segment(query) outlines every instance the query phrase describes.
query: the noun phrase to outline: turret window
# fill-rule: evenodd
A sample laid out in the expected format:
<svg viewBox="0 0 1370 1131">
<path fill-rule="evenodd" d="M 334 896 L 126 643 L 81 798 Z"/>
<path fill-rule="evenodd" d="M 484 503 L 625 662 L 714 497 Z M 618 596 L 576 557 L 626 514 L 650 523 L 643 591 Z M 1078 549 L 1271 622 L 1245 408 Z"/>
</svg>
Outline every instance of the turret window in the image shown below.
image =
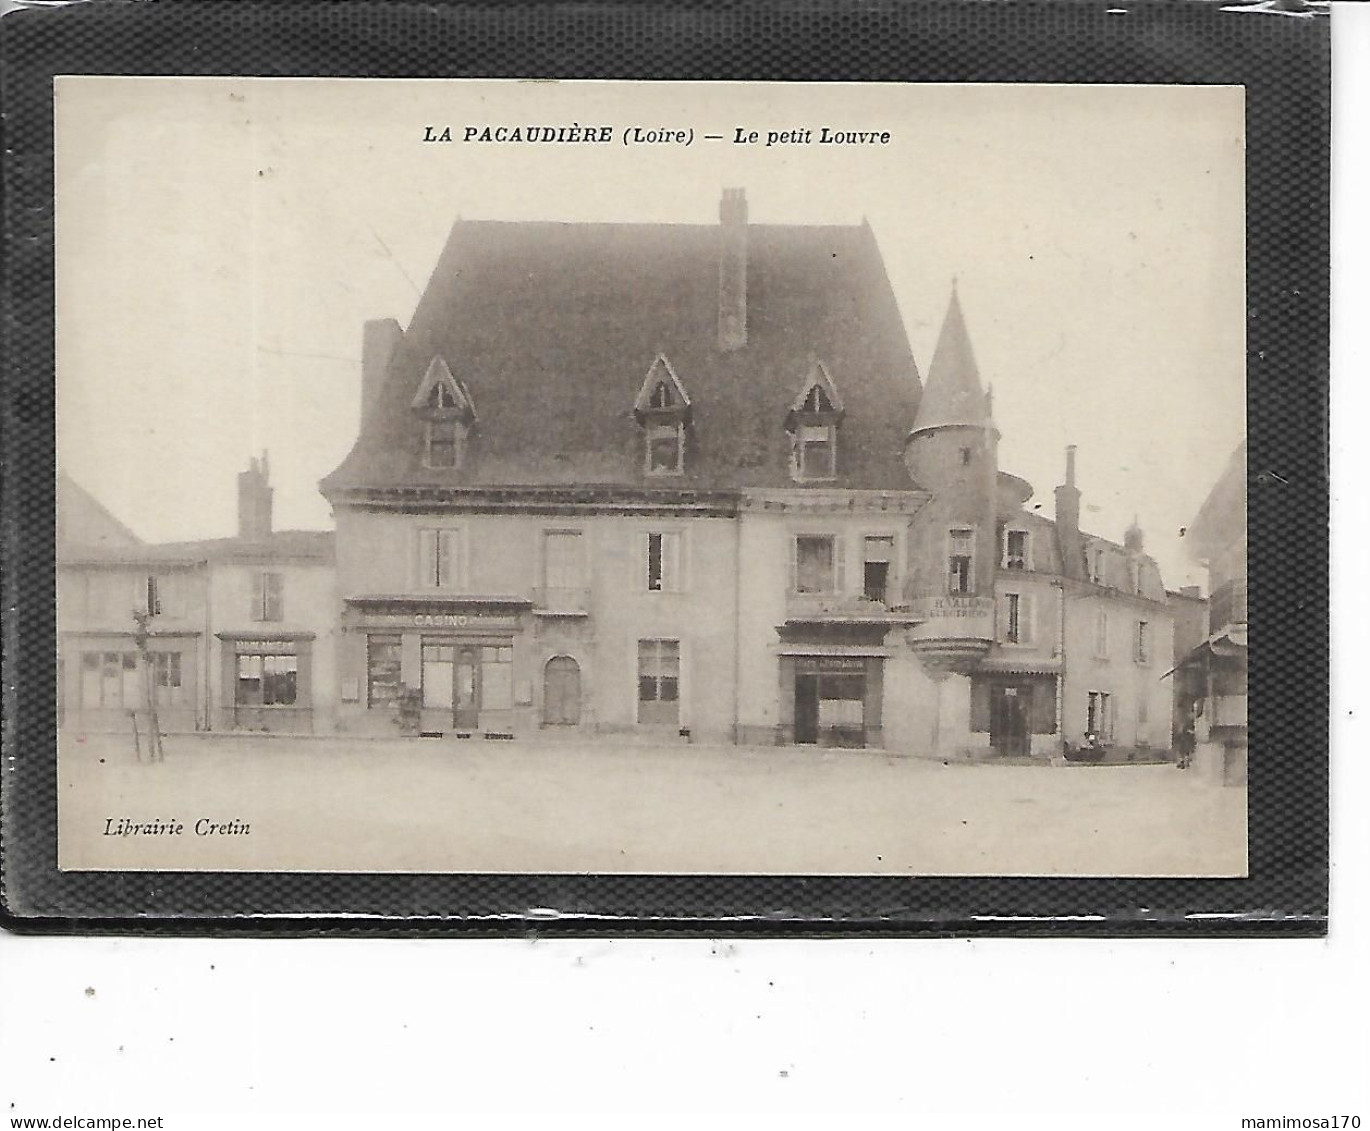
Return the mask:
<svg viewBox="0 0 1370 1131">
<path fill-rule="evenodd" d="M 952 595 L 968 595 L 974 592 L 974 531 L 970 529 L 954 529 L 949 532 L 948 567 L 948 593 Z"/>
</svg>

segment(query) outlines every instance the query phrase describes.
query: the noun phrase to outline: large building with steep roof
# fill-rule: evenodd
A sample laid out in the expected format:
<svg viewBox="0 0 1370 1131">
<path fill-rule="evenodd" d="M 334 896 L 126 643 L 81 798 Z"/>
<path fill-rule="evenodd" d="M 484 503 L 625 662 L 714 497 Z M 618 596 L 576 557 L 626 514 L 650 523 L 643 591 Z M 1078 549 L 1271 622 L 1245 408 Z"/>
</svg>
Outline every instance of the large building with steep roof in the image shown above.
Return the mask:
<svg viewBox="0 0 1370 1131">
<path fill-rule="evenodd" d="M 924 389 L 872 228 L 752 224 L 741 190 L 724 190 L 718 225 L 457 222 L 407 328 L 388 318 L 365 326 L 361 422 L 354 448 L 321 485 L 337 520 L 339 726 L 358 733 L 392 733 L 399 703 L 417 700 L 419 728 L 434 736 L 628 736 L 640 740 L 884 746 L 928 753 L 1047 757 L 1091 730 L 1116 745 L 1168 748 L 1170 705 L 1152 664 L 1170 653 L 1163 589 L 1137 529 L 1122 546 L 1080 532 L 1073 470 L 1057 494 L 1057 523 L 1024 509 L 1032 487 L 998 468 L 998 435 L 958 295 L 953 294 Z"/>
</svg>

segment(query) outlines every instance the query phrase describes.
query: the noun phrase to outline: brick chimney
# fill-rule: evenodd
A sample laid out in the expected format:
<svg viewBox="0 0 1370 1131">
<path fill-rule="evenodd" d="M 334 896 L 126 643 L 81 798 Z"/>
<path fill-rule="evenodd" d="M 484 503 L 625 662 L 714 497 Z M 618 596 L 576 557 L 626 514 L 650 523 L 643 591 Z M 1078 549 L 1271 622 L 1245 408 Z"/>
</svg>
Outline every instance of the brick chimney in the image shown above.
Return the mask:
<svg viewBox="0 0 1370 1131">
<path fill-rule="evenodd" d="M 388 365 L 403 334 L 399 324 L 393 317 L 366 321 L 363 327 L 361 409 L 361 424 L 365 423 L 382 385 Z"/>
<path fill-rule="evenodd" d="M 747 344 L 747 206 L 744 189 L 738 188 L 724 188 L 719 209 L 721 225 L 721 252 L 720 256 L 718 344 L 721 350 L 737 350 Z"/>
<path fill-rule="evenodd" d="M 1084 576 L 1083 552 L 1079 528 L 1079 518 L 1081 494 L 1076 485 L 1076 445 L 1069 445 L 1066 449 L 1066 470 L 1065 483 L 1055 488 L 1055 524 L 1063 567 L 1063 575 L 1078 580 Z"/>
<path fill-rule="evenodd" d="M 272 533 L 272 511 L 274 490 L 269 486 L 269 469 L 267 453 L 263 452 L 260 460 L 252 458 L 249 469 L 238 474 L 238 538 L 249 541 L 266 541 Z"/>
</svg>

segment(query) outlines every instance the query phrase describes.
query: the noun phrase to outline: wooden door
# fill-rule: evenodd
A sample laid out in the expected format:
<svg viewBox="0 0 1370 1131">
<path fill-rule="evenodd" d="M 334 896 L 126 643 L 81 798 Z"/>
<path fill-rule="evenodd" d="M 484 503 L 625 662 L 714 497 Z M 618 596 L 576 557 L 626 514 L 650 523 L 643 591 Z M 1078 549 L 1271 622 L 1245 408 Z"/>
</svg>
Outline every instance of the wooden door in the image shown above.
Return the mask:
<svg viewBox="0 0 1370 1131">
<path fill-rule="evenodd" d="M 570 656 L 558 656 L 550 660 L 546 666 L 544 678 L 544 724 L 551 726 L 573 726 L 579 724 L 581 709 L 581 685 L 579 664 Z"/>
</svg>

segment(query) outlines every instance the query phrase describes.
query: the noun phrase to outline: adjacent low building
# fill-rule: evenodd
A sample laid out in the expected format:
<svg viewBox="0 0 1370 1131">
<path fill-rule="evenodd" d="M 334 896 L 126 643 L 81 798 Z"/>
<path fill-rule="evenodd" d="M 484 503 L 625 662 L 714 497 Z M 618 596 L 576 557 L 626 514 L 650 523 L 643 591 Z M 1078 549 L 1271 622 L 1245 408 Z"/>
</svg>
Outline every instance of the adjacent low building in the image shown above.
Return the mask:
<svg viewBox="0 0 1370 1131">
<path fill-rule="evenodd" d="M 59 478 L 58 524 L 59 715 L 62 725 L 85 731 L 128 730 L 155 705 L 163 731 L 331 732 L 337 691 L 333 670 L 337 624 L 332 532 L 274 530 L 266 456 L 239 475 L 239 528 L 236 537 L 149 545 L 138 538 L 68 477 Z M 137 638 L 138 616 L 146 617 L 148 659 L 142 657 Z"/>
</svg>

